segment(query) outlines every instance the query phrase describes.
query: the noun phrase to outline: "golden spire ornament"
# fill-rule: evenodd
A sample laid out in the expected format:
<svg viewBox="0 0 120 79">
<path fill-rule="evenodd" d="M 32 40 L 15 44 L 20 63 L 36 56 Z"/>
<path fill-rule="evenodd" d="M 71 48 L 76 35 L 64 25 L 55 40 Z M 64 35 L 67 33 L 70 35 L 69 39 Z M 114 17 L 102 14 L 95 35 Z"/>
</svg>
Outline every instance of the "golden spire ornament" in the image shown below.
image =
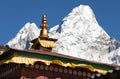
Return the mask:
<svg viewBox="0 0 120 79">
<path fill-rule="evenodd" d="M 46 15 L 43 15 L 42 18 L 42 23 L 41 28 L 40 37 L 47 38 L 48 38 L 48 30 L 47 29 L 48 27 L 46 19 Z"/>
</svg>

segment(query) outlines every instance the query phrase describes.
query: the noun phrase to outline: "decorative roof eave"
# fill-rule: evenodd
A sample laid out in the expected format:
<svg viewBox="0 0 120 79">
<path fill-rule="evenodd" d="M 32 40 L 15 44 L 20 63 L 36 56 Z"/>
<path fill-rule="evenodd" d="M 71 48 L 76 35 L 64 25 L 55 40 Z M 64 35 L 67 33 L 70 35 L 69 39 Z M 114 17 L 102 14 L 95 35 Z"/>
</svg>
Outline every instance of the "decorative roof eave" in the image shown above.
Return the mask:
<svg viewBox="0 0 120 79">
<path fill-rule="evenodd" d="M 38 39 L 39 42 L 41 46 L 46 47 L 50 48 L 48 47 L 53 48 L 55 47 L 55 43 L 53 41 L 49 41 Z"/>
<path fill-rule="evenodd" d="M 38 36 L 40 37 L 33 39 L 35 40 L 30 41 L 33 43 L 37 40 L 38 40 L 38 38 L 42 40 L 45 39 L 43 40 L 48 40 L 56 42 L 58 39 L 52 38 L 46 38 L 42 37 Z"/>
<path fill-rule="evenodd" d="M 112 79 L 116 79 L 117 76 L 117 79 L 119 79 L 120 77 L 118 76 L 120 73 L 120 67 L 118 67 L 112 70 L 107 71 L 109 72 L 103 74 L 99 73 L 94 75 L 92 75 L 90 79 L 103 79 L 103 78 L 107 79 L 111 78 L 110 79 L 114 78 Z M 115 76 L 116 76 L 116 77 L 115 78 Z"/>
<path fill-rule="evenodd" d="M 22 57 L 33 59 L 38 59 L 45 60 L 49 61 L 58 60 L 64 63 L 69 63 L 67 62 L 73 63 L 78 65 L 81 64 L 85 64 L 90 66 L 91 65 L 95 70 L 96 68 L 95 72 L 96 71 L 102 72 L 100 71 L 102 70 L 106 71 L 111 70 L 119 66 L 115 65 L 112 65 L 101 63 L 88 61 L 88 60 L 78 58 L 69 56 L 56 53 L 44 51 L 38 50 L 21 50 L 9 48 L 11 49 L 5 53 L 6 54 L 0 55 L 0 63 L 2 61 L 6 61 L 11 59 L 12 58 L 17 56 L 18 58 L 19 56 Z"/>
<path fill-rule="evenodd" d="M 48 39 L 48 40 L 40 38 L 36 38 L 38 39 L 34 39 L 36 40 L 31 42 L 34 42 L 33 49 L 35 45 L 39 43 L 41 46 L 48 48 L 54 48 L 55 46 L 55 42 Z"/>
<path fill-rule="evenodd" d="M 64 63 L 61 61 L 56 59 L 51 61 L 47 60 L 32 58 L 30 58 L 18 56 L 15 56 L 11 58 L 12 59 L 2 61 L 1 63 L 0 61 L 0 65 L 3 64 L 15 63 L 20 64 L 22 64 L 31 65 L 29 64 L 34 65 L 36 61 L 37 63 L 38 61 L 41 62 L 45 63 L 47 65 L 54 64 L 59 65 L 63 67 L 77 68 L 75 67 L 79 68 L 82 68 L 87 69 L 93 72 L 97 72 L 96 71 L 103 74 L 108 72 L 106 70 L 96 69 L 90 65 L 82 64 L 77 64 L 69 62 L 68 63 Z"/>
</svg>

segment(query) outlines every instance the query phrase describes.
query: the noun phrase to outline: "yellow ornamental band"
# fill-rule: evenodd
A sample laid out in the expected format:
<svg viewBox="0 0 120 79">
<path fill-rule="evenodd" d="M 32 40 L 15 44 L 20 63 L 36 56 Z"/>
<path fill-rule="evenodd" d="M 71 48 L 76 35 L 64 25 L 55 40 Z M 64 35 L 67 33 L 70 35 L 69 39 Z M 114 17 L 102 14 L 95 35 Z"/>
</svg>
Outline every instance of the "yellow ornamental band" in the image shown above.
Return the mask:
<svg viewBox="0 0 120 79">
<path fill-rule="evenodd" d="M 49 40 L 45 41 L 47 40 L 42 40 L 38 39 L 39 42 L 41 46 L 46 47 L 54 48 L 55 47 L 55 43 L 52 41 L 47 41 Z"/>
<path fill-rule="evenodd" d="M 63 63 L 62 61 L 58 60 L 50 60 L 52 61 L 40 59 L 30 58 L 18 56 L 14 56 L 16 57 L 12 57 L 11 59 L 5 61 L 1 61 L 0 64 L 1 65 L 2 64 L 15 63 L 19 64 L 23 64 L 30 65 L 28 64 L 34 65 L 34 63 L 38 61 L 41 62 L 45 63 L 47 65 L 54 64 L 59 65 L 63 67 L 69 67 L 74 68 L 79 67 L 77 68 L 81 67 L 79 68 L 84 68 L 89 70 L 93 72 L 97 71 L 98 72 L 104 74 L 108 72 L 107 70 L 97 69 L 90 65 L 84 64 L 76 64 L 68 62 L 69 63 Z"/>
</svg>

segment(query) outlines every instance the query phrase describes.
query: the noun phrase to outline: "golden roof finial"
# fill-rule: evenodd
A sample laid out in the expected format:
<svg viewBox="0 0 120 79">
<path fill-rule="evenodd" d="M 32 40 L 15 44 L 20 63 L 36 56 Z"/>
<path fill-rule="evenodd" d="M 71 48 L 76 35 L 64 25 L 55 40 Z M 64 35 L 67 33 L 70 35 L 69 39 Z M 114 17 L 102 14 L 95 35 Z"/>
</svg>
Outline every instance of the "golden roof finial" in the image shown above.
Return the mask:
<svg viewBox="0 0 120 79">
<path fill-rule="evenodd" d="M 48 33 L 47 29 L 48 27 L 47 23 L 46 16 L 47 15 L 43 14 L 42 19 L 42 23 L 41 28 L 40 37 L 47 38 L 48 38 Z"/>
</svg>

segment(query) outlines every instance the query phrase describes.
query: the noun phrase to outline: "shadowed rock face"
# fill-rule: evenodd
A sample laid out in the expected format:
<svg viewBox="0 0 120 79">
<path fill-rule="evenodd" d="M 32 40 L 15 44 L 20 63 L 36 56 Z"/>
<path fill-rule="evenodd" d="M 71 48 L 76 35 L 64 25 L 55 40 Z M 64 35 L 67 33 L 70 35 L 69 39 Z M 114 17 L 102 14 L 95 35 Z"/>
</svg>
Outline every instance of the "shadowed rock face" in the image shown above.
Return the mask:
<svg viewBox="0 0 120 79">
<path fill-rule="evenodd" d="M 9 50 L 9 46 L 0 46 L 0 55 L 4 54 L 3 53 L 8 51 Z"/>
</svg>

